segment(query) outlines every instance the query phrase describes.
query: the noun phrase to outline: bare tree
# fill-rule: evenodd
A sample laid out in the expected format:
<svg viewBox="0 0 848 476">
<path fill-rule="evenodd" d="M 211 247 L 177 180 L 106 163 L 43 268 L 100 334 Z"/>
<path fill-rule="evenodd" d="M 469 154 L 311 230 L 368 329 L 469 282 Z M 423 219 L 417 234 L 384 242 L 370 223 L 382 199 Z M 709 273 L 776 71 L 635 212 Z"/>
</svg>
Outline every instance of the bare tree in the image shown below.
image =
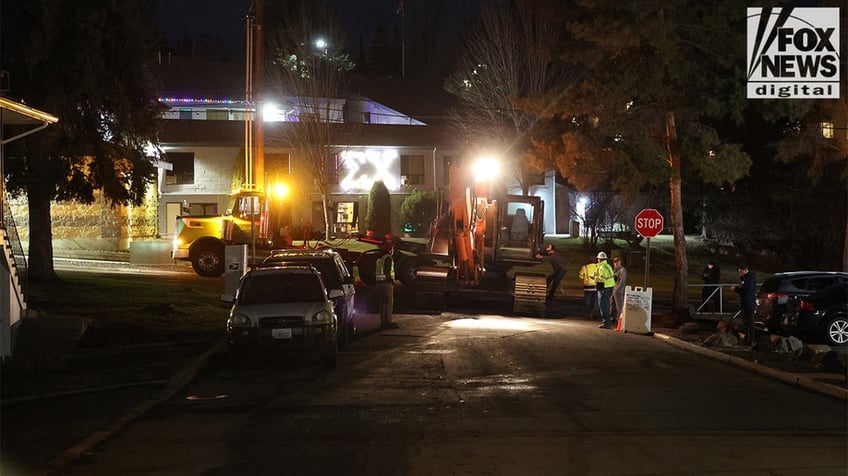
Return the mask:
<svg viewBox="0 0 848 476">
<path fill-rule="evenodd" d="M 510 0 L 484 6 L 478 22 L 467 32 L 460 47 L 454 72 L 447 78 L 445 88 L 460 97 L 462 105 L 452 112 L 453 123 L 462 135 L 483 148 L 496 148 L 505 158 L 504 170 L 508 170 L 526 195 L 529 189 L 532 172 L 539 172 L 543 169 L 527 153 L 530 148 L 529 133 L 538 119 L 536 114 L 516 103 L 516 99 L 541 96 L 564 78 L 566 70 L 550 51 L 561 37 L 561 28 L 533 9 L 529 0 Z"/>
<path fill-rule="evenodd" d="M 344 34 L 333 12 L 322 5 L 312 2 L 300 1 L 297 5 L 285 4 L 286 13 L 277 15 L 272 11 L 269 16 L 274 25 L 269 31 L 268 93 L 275 92 L 277 96 L 285 98 L 284 108 L 290 113 L 276 138 L 293 151 L 293 159 L 312 180 L 311 184 L 321 196 L 324 218 L 325 236 L 330 236 L 330 211 L 329 194 L 343 164 L 341 153 L 349 142 L 358 125 L 345 119 L 345 101 L 342 96 L 346 74 L 354 65 L 344 50 Z"/>
</svg>

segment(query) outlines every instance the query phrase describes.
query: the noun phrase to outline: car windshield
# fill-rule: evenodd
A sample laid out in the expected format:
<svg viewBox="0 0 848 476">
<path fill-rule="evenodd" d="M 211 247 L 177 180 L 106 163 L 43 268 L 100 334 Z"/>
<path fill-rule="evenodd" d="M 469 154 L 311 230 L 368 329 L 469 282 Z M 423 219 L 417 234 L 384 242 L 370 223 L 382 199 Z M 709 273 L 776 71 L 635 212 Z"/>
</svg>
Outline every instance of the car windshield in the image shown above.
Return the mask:
<svg viewBox="0 0 848 476">
<path fill-rule="evenodd" d="M 332 259 L 325 258 L 286 256 L 278 259 L 272 258 L 266 260 L 262 265 L 266 267 L 271 266 L 280 266 L 303 265 L 307 263 L 311 265 L 321 273 L 325 284 L 328 289 L 337 289 L 343 287 L 339 279 L 338 273 L 334 268 L 335 264 Z"/>
<path fill-rule="evenodd" d="M 239 304 L 266 304 L 300 302 L 314 302 L 324 300 L 325 298 L 320 282 L 315 275 L 294 273 L 288 274 L 264 274 L 249 277 L 243 282 L 239 297 Z"/>
</svg>

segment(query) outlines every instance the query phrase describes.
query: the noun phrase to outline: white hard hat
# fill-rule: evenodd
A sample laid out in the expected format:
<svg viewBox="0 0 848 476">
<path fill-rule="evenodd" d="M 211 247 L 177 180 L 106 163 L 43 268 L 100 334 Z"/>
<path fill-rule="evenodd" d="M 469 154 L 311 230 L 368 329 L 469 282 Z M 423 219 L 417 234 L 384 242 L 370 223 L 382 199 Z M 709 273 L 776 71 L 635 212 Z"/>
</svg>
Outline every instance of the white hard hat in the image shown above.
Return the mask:
<svg viewBox="0 0 848 476">
<path fill-rule="evenodd" d="M 605 252 L 602 251 L 598 253 L 597 258 L 598 259 L 607 259 L 607 256 Z"/>
</svg>

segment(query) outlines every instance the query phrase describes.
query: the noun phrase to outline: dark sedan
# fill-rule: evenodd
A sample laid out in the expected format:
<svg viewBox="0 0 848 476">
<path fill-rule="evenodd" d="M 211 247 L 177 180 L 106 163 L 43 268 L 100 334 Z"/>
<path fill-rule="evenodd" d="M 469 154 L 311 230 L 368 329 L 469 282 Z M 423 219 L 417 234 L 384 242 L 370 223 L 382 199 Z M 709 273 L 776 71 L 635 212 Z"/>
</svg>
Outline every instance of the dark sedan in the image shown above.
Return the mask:
<svg viewBox="0 0 848 476">
<path fill-rule="evenodd" d="M 785 318 L 782 323 L 785 331 L 802 338 L 807 338 L 833 346 L 843 346 L 848 344 L 848 283 L 841 283 L 827 287 L 809 296 L 796 298 L 789 301 Z"/>
<path fill-rule="evenodd" d="M 820 271 L 789 271 L 775 274 L 765 279 L 759 289 L 756 298 L 755 319 L 766 324 L 769 332 L 783 334 L 788 331 L 782 327 L 782 323 L 785 319 L 785 314 L 787 305 L 791 299 L 808 296 L 820 290 L 835 284 L 848 282 L 848 273 L 842 272 Z"/>
</svg>

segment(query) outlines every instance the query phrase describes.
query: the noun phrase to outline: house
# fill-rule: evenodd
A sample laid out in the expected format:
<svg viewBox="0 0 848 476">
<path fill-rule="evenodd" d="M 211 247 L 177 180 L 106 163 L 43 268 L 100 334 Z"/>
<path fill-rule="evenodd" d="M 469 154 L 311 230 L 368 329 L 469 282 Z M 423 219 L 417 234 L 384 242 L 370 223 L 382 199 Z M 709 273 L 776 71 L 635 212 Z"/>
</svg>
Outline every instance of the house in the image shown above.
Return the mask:
<svg viewBox="0 0 848 476">
<path fill-rule="evenodd" d="M 14 349 L 14 337 L 20 322 L 27 308 L 25 297 L 27 289 L 26 258 L 6 195 L 4 181 L 0 179 L 0 203 L 2 210 L 0 217 L 0 238 L 4 244 L 2 256 L 0 260 L 0 358 L 11 356 Z M 4 153 L 5 145 L 21 138 L 37 132 L 57 122 L 58 118 L 50 114 L 0 96 L 0 172 L 4 167 Z M 7 128 L 13 135 L 6 137 Z"/>
<path fill-rule="evenodd" d="M 358 125 L 355 133 L 337 134 L 342 140 L 333 146 L 333 174 L 328 200 L 330 205 L 329 230 L 335 237 L 364 232 L 368 192 L 375 180 L 382 180 L 390 191 L 393 210 L 398 210 L 402 201 L 415 189 L 438 191 L 447 184 L 447 165 L 463 154 L 466 141 L 453 135 L 445 119 L 445 110 L 451 98 L 439 89 L 411 80 L 354 77 L 346 97 L 328 100 L 330 113 L 309 110 L 310 101 L 292 97 L 273 98 L 274 109 L 264 109 L 264 174 L 266 183 L 285 182 L 288 187 L 286 215 L 293 228 L 308 220 L 317 231 L 325 228 L 322 200 L 292 149 L 282 139 L 295 123 L 313 119 L 318 116 L 331 127 L 353 123 Z M 175 88 L 166 91 L 162 101 L 169 106 L 161 139 L 164 155 L 160 160 L 158 191 L 160 237 L 167 238 L 173 235 L 176 217 L 182 214 L 221 214 L 228 210 L 229 193 L 238 187 L 244 169 L 245 117 L 252 112 L 236 88 L 228 89 L 217 81 L 223 77 L 236 78 L 237 74 L 211 74 L 210 63 L 196 69 L 177 64 L 174 69 L 180 73 Z M 545 233 L 567 233 L 570 225 L 569 195 L 562 184 L 558 184 L 554 172 L 548 172 L 541 183 L 531 187 L 530 193 L 541 197 L 546 201 Z M 193 92 L 184 79 L 199 72 L 202 77 L 216 79 L 194 91 L 214 95 L 206 96 Z M 393 213 L 392 230 L 398 233 L 403 225 Z M 521 193 L 514 187 L 508 188 L 509 193 Z"/>
</svg>

